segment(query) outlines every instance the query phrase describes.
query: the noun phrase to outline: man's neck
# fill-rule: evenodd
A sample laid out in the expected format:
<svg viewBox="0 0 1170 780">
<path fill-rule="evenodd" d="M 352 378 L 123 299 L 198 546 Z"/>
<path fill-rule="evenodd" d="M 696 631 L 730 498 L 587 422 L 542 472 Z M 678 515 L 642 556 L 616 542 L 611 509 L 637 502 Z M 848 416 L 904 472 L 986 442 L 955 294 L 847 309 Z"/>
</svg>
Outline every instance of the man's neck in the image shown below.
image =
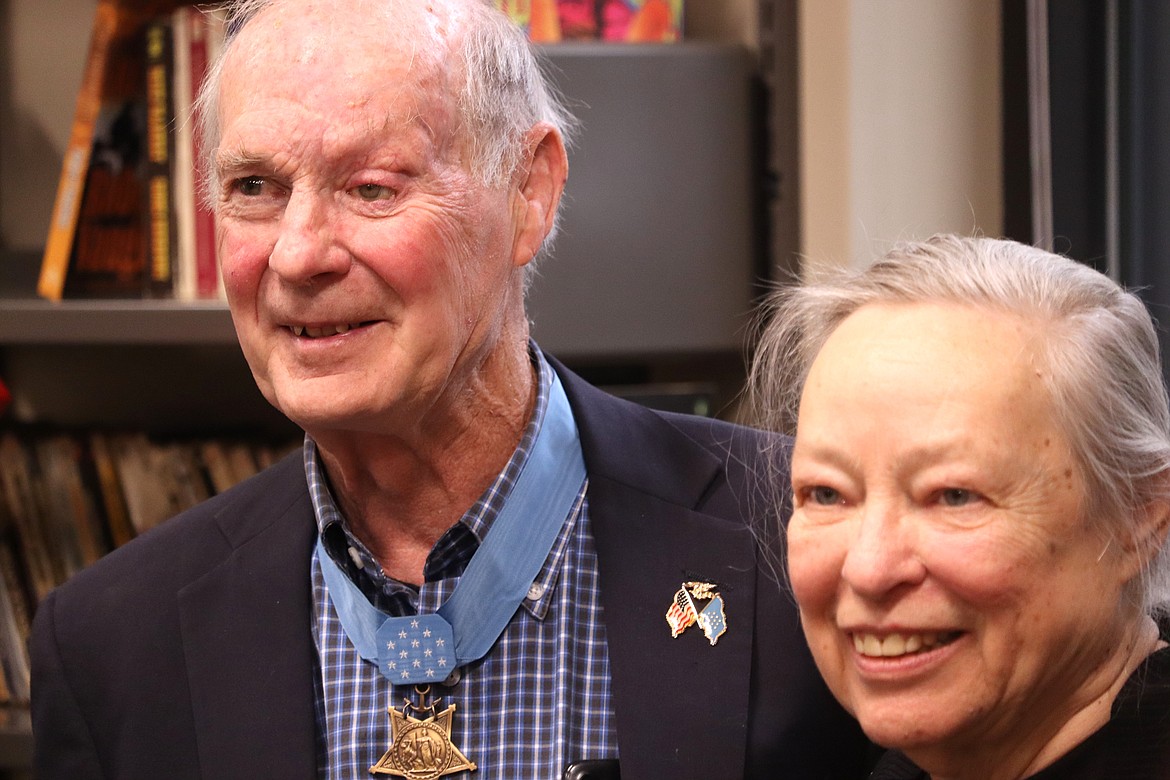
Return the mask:
<svg viewBox="0 0 1170 780">
<path fill-rule="evenodd" d="M 511 378 L 496 390 L 485 384 L 449 413 L 420 427 L 426 435 L 403 437 L 374 434 L 326 434 L 315 438 L 335 498 L 352 532 L 366 545 L 388 576 L 413 584 L 421 584 L 426 560 L 435 543 L 482 495 L 508 463 L 520 441 L 534 407 L 537 388 L 534 368 L 525 352 L 522 366 L 510 371 Z"/>
</svg>

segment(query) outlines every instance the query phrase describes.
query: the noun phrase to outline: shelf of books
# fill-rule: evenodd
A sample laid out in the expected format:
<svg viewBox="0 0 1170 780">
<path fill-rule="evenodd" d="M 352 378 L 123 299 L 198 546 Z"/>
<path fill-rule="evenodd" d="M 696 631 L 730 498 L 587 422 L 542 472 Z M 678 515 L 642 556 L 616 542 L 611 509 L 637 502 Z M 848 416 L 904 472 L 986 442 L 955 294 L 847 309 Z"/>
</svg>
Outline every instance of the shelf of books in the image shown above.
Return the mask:
<svg viewBox="0 0 1170 780">
<path fill-rule="evenodd" d="M 36 292 L 50 301 L 68 297 L 151 297 L 190 301 L 220 298 L 221 290 L 216 268 L 214 217 L 198 195 L 199 161 L 204 158 L 201 131 L 193 116 L 193 101 L 224 38 L 225 14 L 212 6 L 192 6 L 164 0 L 98 0 L 68 145 L 65 151 Z"/>
<path fill-rule="evenodd" d="M 26 704 L 29 697 L 29 669 L 25 647 L 32 611 L 49 590 L 105 554 L 166 519 L 257 472 L 296 447 L 299 441 L 263 441 L 248 437 L 157 438 L 142 432 L 70 431 L 32 427 L 19 427 L 0 431 L 0 659 L 4 673 L 0 677 L 0 704 Z M 0 709 L 0 766 L 3 762 L 5 717 Z M 9 719 L 13 730 L 19 731 L 23 723 L 17 715 Z"/>
</svg>

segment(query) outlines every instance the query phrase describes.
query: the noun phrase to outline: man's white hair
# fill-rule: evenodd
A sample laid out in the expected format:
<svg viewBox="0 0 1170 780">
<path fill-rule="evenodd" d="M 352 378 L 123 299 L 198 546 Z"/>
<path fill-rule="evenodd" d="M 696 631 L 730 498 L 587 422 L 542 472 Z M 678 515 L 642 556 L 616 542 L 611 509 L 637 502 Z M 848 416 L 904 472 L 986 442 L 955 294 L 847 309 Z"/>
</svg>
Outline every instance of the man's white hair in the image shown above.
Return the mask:
<svg viewBox="0 0 1170 780">
<path fill-rule="evenodd" d="M 484 0 L 463 0 L 467 13 L 451 51 L 428 52 L 450 71 L 449 76 L 456 88 L 460 139 L 469 153 L 468 169 L 484 186 L 501 186 L 507 183 L 532 152 L 527 146 L 527 132 L 541 122 L 552 126 L 569 146 L 577 124 L 555 86 L 547 76 L 537 54 L 523 31 L 499 10 Z M 220 91 L 225 63 L 241 30 L 265 10 L 287 0 L 235 0 L 227 4 L 228 36 L 222 52 L 212 66 L 196 101 L 197 118 L 205 142 L 206 156 L 200 163 L 203 196 L 213 203 L 221 183 L 217 181 L 216 158 L 221 138 Z M 404 0 L 367 0 L 368 13 L 362 15 L 373 24 L 386 24 L 388 37 L 393 31 L 393 4 Z M 555 219 L 539 256 L 546 254 L 556 233 L 557 223 Z M 530 279 L 535 260 L 527 266 L 526 282 Z"/>
</svg>

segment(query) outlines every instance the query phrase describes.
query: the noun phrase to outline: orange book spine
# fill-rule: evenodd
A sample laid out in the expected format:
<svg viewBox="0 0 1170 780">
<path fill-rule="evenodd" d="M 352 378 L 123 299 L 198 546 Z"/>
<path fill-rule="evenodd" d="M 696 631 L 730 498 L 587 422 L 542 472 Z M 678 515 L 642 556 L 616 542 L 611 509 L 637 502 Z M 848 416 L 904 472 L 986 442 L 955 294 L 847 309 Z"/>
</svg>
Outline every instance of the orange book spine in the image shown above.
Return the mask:
<svg viewBox="0 0 1170 780">
<path fill-rule="evenodd" d="M 118 13 L 113 0 L 101 0 L 96 9 L 82 83 L 77 99 L 70 139 L 65 153 L 37 288 L 38 295 L 51 300 L 60 300 L 63 294 L 91 152 L 93 135 L 102 100 L 102 90 L 110 51 L 117 26 Z"/>
</svg>

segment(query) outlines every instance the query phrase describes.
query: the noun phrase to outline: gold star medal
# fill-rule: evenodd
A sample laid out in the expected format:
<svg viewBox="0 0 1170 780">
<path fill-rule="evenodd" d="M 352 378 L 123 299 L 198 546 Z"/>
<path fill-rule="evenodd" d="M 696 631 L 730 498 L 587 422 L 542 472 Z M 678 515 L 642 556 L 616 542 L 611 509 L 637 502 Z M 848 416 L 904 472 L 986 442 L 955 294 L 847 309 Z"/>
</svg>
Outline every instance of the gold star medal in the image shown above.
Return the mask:
<svg viewBox="0 0 1170 780">
<path fill-rule="evenodd" d="M 417 780 L 432 780 L 464 770 L 474 771 L 478 767 L 467 758 L 451 740 L 451 729 L 456 707 L 453 703 L 440 713 L 435 714 L 440 698 L 427 707 L 416 708 L 406 699 L 401 710 L 388 709 L 391 722 L 391 745 L 378 762 L 368 770 L 372 775 L 388 775 Z M 430 716 L 420 720 L 407 712 L 430 712 Z M 416 689 L 421 697 L 425 697 L 429 691 L 429 686 Z"/>
</svg>

